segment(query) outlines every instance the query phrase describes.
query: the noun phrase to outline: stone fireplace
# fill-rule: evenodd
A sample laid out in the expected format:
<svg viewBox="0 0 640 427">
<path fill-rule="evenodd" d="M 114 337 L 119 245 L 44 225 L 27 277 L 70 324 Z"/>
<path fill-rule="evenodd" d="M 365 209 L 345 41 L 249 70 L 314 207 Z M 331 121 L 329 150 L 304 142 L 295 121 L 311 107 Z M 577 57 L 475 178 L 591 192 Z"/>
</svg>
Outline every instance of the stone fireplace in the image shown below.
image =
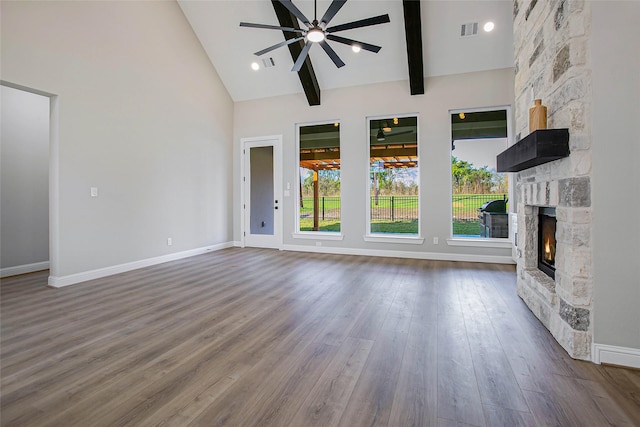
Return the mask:
<svg viewBox="0 0 640 427">
<path fill-rule="evenodd" d="M 590 359 L 592 335 L 590 326 L 592 290 L 590 235 L 591 220 L 589 180 L 569 178 L 547 181 L 535 181 L 536 168 L 518 174 L 519 201 L 518 206 L 518 293 L 532 311 L 549 330 L 573 358 Z M 546 242 L 540 242 L 539 220 L 541 210 L 552 207 L 556 210 L 556 242 L 553 278 L 539 268 L 539 247 Z M 532 178 L 533 182 L 521 182 Z M 552 164 L 546 168 L 553 168 Z"/>
<path fill-rule="evenodd" d="M 591 129 L 584 124 L 591 122 L 592 95 L 590 88 L 591 71 L 589 63 L 590 2 L 565 0 L 542 2 L 534 0 L 515 0 L 514 5 L 514 37 L 516 64 L 516 132 L 518 141 L 529 134 L 528 110 L 533 104 L 533 98 L 541 98 L 548 109 L 548 129 L 569 129 L 569 156 L 525 169 L 515 174 L 515 196 L 517 207 L 517 245 L 516 250 L 518 294 L 531 310 L 572 357 L 591 361 L 591 346 L 593 339 L 593 307 L 591 173 Z M 540 214 L 548 208 L 555 208 L 555 256 L 553 262 L 554 274 L 547 274 L 538 266 L 540 238 L 539 233 Z"/>
</svg>

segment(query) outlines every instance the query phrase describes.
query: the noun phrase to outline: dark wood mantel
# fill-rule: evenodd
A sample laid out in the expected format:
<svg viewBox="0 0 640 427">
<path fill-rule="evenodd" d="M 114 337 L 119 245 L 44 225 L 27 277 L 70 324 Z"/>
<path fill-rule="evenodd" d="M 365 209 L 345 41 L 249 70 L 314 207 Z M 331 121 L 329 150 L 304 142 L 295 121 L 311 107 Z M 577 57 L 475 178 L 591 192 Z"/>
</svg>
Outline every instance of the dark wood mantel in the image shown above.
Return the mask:
<svg viewBox="0 0 640 427">
<path fill-rule="evenodd" d="M 539 165 L 569 156 L 570 152 L 569 147 L 569 129 L 544 129 L 534 131 L 497 156 L 497 172 L 518 172 Z"/>
</svg>

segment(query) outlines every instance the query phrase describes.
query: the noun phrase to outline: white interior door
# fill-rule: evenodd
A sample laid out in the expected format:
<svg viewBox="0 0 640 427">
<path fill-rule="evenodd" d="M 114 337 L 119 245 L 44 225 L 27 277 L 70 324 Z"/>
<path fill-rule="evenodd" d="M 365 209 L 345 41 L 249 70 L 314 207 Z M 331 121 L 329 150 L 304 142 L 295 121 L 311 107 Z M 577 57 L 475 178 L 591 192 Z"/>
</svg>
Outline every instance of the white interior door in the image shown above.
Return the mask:
<svg viewBox="0 0 640 427">
<path fill-rule="evenodd" d="M 282 242 L 282 160 L 281 152 L 282 136 L 273 137 L 251 138 L 243 139 L 243 175 L 242 179 L 243 189 L 243 236 L 244 246 L 272 248 L 281 248 Z"/>
</svg>

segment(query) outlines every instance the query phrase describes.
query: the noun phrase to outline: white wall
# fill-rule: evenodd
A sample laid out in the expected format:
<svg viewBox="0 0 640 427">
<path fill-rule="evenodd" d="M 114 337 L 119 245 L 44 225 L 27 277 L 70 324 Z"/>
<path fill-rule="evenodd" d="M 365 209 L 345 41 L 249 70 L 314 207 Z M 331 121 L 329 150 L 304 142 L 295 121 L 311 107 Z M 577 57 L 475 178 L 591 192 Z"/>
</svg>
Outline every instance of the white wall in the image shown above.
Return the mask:
<svg viewBox="0 0 640 427">
<path fill-rule="evenodd" d="M 324 241 L 322 247 L 327 247 L 424 252 L 448 254 L 462 254 L 503 257 L 507 260 L 511 260 L 511 249 L 448 246 L 444 240 L 451 234 L 451 204 L 450 163 L 451 134 L 449 110 L 512 105 L 514 98 L 514 77 L 513 68 L 426 79 L 426 95 L 410 96 L 408 83 L 404 81 L 322 91 L 322 106 L 309 107 L 303 94 L 236 103 L 234 111 L 234 165 L 237 177 L 240 170 L 240 138 L 282 134 L 284 151 L 284 186 L 289 181 L 292 189 L 296 188 L 298 168 L 295 147 L 295 123 L 340 120 L 342 211 L 342 229 L 344 241 Z M 419 154 L 421 174 L 421 220 L 422 234 L 426 239 L 423 245 L 411 245 L 364 242 L 363 237 L 366 231 L 367 188 L 368 184 L 367 124 L 366 116 L 392 116 L 405 113 L 419 113 Z M 293 239 L 296 211 L 294 192 L 284 200 L 284 245 L 298 245 L 315 246 L 314 240 Z M 234 188 L 234 216 L 240 217 L 240 190 L 237 178 Z M 240 224 L 236 223 L 234 230 L 235 241 L 240 240 Z M 433 237 L 439 237 L 440 245 L 433 245 Z"/>
<path fill-rule="evenodd" d="M 45 263 L 49 261 L 49 124 L 49 98 L 4 86 L 0 86 L 1 104 L 0 102 L 1 130 L 0 142 L 1 150 L 0 180 L 1 184 L 0 195 L 0 267 L 3 271 L 10 271 L 33 264 Z"/>
<path fill-rule="evenodd" d="M 637 218 L 640 211 L 640 137 L 637 130 L 638 117 L 640 117 L 640 57 L 636 51 L 623 48 L 627 40 L 637 48 L 640 32 L 636 21 L 640 14 L 640 2 L 592 2 L 592 44 L 593 136 L 593 164 L 592 197 L 594 216 L 593 228 L 595 293 L 594 312 L 594 343 L 633 348 L 640 354 L 640 229 L 640 223 Z M 620 48 L 611 48 L 622 44 Z"/>
<path fill-rule="evenodd" d="M 56 95 L 58 104 L 57 138 L 59 146 L 52 154 L 58 159 L 59 171 L 53 178 L 59 186 L 57 225 L 59 229 L 58 250 L 52 256 L 52 275 L 60 277 L 231 241 L 232 228 L 231 207 L 232 172 L 231 167 L 233 106 L 230 98 L 176 2 L 71 2 L 45 1 L 41 2 L 2 2 L 2 80 Z M 90 187 L 98 187 L 99 197 L 90 198 Z M 173 237 L 173 246 L 167 246 L 167 237 Z"/>
</svg>

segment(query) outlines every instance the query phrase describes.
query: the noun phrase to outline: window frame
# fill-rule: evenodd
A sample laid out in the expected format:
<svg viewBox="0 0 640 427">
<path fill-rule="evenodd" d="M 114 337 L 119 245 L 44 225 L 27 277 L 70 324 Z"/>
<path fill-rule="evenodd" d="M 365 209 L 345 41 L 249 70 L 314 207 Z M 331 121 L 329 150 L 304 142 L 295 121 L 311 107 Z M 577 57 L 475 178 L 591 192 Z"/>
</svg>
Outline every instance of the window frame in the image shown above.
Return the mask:
<svg viewBox="0 0 640 427">
<path fill-rule="evenodd" d="M 341 130 L 342 122 L 338 119 L 326 120 L 309 122 L 295 123 L 295 167 L 296 176 L 295 185 L 295 223 L 292 237 L 298 239 L 327 240 L 343 240 L 344 235 L 343 232 L 342 197 L 342 141 Z M 300 131 L 301 127 L 334 124 L 339 123 L 338 129 L 340 154 L 340 223 L 340 232 L 330 231 L 312 231 L 300 231 L 300 204 L 302 196 L 301 192 L 300 181 Z"/>
<path fill-rule="evenodd" d="M 422 215 L 422 171 L 420 167 L 421 158 L 420 127 L 420 114 L 417 112 L 407 112 L 409 113 L 390 114 L 370 116 L 365 116 L 366 152 L 367 154 L 365 159 L 366 175 L 365 186 L 366 184 L 366 228 L 363 240 L 367 242 L 388 243 L 423 244 L 424 240 L 423 235 L 423 227 L 421 219 Z M 416 117 L 416 137 L 418 160 L 418 234 L 390 233 L 371 233 L 371 180 L 370 176 L 371 170 L 371 149 L 370 136 L 371 122 L 378 120 L 388 120 L 396 117 L 399 118 Z"/>
<path fill-rule="evenodd" d="M 449 235 L 447 239 L 447 245 L 452 246 L 480 247 L 491 248 L 506 248 L 512 246 L 512 234 L 511 215 L 514 211 L 515 206 L 510 203 L 507 213 L 508 217 L 509 237 L 505 238 L 470 237 L 454 237 L 453 232 L 453 206 L 449 210 Z M 451 119 L 451 115 L 462 113 L 468 113 L 505 110 L 507 118 L 507 148 L 513 145 L 514 141 L 512 107 L 512 105 L 501 105 L 482 107 L 460 108 L 448 110 L 449 125 L 449 135 L 452 143 L 453 127 Z M 453 197 L 453 186 L 451 168 L 451 157 L 454 151 L 450 148 L 448 153 L 449 171 L 449 202 L 452 203 Z M 507 196 L 509 201 L 515 200 L 515 192 L 513 182 L 514 173 L 507 173 L 509 186 L 508 184 Z"/>
</svg>

